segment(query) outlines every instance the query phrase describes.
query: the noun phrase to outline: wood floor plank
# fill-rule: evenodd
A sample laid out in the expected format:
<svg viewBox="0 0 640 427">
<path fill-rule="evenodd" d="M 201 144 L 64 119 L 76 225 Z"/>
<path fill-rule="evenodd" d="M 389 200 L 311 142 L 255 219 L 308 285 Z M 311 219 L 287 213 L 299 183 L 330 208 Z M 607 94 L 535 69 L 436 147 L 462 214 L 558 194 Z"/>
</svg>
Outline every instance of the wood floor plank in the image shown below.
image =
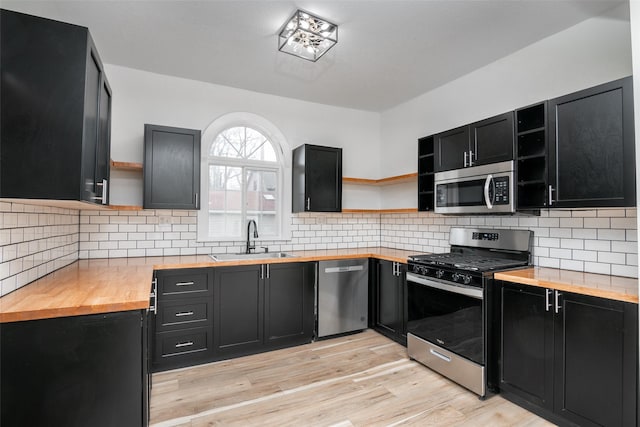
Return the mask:
<svg viewBox="0 0 640 427">
<path fill-rule="evenodd" d="M 338 427 L 361 426 L 476 426 L 480 425 L 541 427 L 552 425 L 496 395 L 483 401 L 469 391 L 408 358 L 405 348 L 373 331 L 367 330 L 357 334 L 319 341 L 307 345 L 177 370 L 154 374 L 151 401 L 151 425 L 157 427 L 250 426 L 329 426 Z"/>
</svg>

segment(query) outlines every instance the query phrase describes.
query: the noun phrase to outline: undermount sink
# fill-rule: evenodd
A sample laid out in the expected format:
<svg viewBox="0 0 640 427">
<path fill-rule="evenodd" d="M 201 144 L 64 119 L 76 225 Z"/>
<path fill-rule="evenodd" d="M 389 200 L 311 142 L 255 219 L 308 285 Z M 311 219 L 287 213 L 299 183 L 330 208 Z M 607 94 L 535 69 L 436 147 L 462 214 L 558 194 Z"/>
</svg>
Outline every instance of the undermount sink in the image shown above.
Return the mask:
<svg viewBox="0 0 640 427">
<path fill-rule="evenodd" d="M 255 253 L 219 254 L 211 254 L 210 256 L 213 260 L 218 261 L 245 260 L 258 259 L 268 259 L 291 258 L 297 256 L 284 252 L 263 252 L 261 253 Z"/>
</svg>

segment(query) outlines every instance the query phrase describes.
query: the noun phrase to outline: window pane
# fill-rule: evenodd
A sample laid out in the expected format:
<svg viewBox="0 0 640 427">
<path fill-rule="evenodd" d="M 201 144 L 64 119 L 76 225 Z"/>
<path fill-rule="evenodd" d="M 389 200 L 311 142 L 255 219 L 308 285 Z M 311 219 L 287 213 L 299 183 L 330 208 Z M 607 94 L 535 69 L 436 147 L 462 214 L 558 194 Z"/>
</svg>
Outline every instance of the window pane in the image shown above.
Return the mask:
<svg viewBox="0 0 640 427">
<path fill-rule="evenodd" d="M 271 142 L 261 133 L 251 128 L 245 127 L 236 127 L 225 130 L 218 135 L 211 146 L 210 153 L 211 156 L 256 160 L 270 162 L 277 162 L 277 157 L 275 151 Z"/>
<path fill-rule="evenodd" d="M 216 165 L 210 165 L 209 170 L 209 181 L 210 179 L 208 204 L 209 214 L 209 236 L 241 236 L 242 210 L 242 190 L 243 186 L 242 177 L 242 168 Z"/>
<path fill-rule="evenodd" d="M 263 170 L 247 169 L 247 196 L 246 200 L 247 212 L 247 219 L 253 219 L 257 222 L 260 236 L 265 237 L 279 234 L 279 218 L 277 208 L 279 203 L 278 198 L 278 175 L 276 170 Z"/>
</svg>

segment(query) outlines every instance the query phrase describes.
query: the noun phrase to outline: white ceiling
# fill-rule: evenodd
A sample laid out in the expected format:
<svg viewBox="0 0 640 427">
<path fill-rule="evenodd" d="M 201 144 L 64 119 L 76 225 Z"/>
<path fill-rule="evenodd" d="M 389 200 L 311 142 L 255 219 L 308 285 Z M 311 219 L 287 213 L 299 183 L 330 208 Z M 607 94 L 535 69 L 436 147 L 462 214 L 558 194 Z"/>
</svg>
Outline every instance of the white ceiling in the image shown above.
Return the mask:
<svg viewBox="0 0 640 427">
<path fill-rule="evenodd" d="M 104 62 L 164 74 L 327 104 L 374 111 L 382 111 L 442 85 L 541 39 L 626 2 L 613 0 L 508 0 L 500 1 L 470 0 L 436 0 L 267 1 L 227 0 L 191 1 L 92 0 L 56 1 L 2 0 L 2 7 L 89 27 Z M 277 51 L 277 31 L 298 7 L 339 24 L 339 43 L 315 64 Z"/>
</svg>

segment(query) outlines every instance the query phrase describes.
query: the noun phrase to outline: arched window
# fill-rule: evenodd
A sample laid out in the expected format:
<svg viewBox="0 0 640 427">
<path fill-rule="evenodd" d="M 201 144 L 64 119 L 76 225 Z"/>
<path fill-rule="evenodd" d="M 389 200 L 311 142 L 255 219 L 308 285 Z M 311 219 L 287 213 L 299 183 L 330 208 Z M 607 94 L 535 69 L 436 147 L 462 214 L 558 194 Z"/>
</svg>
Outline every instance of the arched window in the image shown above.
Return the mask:
<svg viewBox="0 0 640 427">
<path fill-rule="evenodd" d="M 206 200 L 203 199 L 198 222 L 198 240 L 245 240 L 248 221 L 255 220 L 258 226 L 260 239 L 274 240 L 284 238 L 287 230 L 283 230 L 283 213 L 289 204 L 283 202 L 285 195 L 290 193 L 284 190 L 285 181 L 284 176 L 285 159 L 283 147 L 272 139 L 267 133 L 247 124 L 226 126 L 214 135 L 209 131 L 210 142 L 203 156 L 203 175 L 206 174 Z"/>
</svg>

